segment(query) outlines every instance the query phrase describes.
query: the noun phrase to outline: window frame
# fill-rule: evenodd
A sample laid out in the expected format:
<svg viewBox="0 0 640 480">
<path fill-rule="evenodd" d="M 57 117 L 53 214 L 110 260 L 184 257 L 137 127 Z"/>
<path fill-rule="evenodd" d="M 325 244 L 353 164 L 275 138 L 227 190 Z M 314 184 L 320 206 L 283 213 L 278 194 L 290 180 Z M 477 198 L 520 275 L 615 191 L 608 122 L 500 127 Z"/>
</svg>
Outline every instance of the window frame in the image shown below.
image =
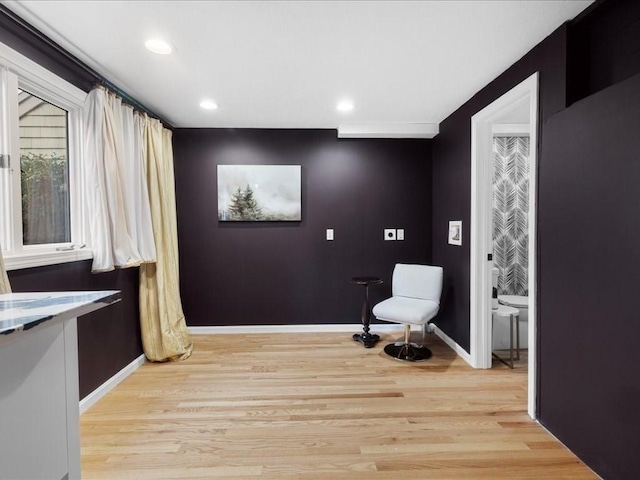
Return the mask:
<svg viewBox="0 0 640 480">
<path fill-rule="evenodd" d="M 9 145 L 11 162 L 10 169 L 1 169 L 0 174 L 3 187 L 0 191 L 0 207 L 3 211 L 0 221 L 0 239 L 6 270 L 13 270 L 83 260 L 92 258 L 91 249 L 87 247 L 87 224 L 84 212 L 83 137 L 83 110 L 87 93 L 76 87 L 0 42 L 0 67 L 3 71 L 2 78 L 6 83 L 0 103 L 0 109 L 4 108 L 8 114 L 8 118 L 0 111 L 3 121 L 14 125 L 6 128 L 6 139 Z M 22 230 L 22 212 L 20 162 L 20 144 L 17 103 L 10 100 L 14 94 L 17 101 L 18 87 L 46 101 L 67 111 L 68 137 L 68 153 L 70 216 L 71 242 L 36 245 L 23 245 Z M 11 194 L 6 193 L 9 189 L 4 187 L 10 187 Z"/>
</svg>

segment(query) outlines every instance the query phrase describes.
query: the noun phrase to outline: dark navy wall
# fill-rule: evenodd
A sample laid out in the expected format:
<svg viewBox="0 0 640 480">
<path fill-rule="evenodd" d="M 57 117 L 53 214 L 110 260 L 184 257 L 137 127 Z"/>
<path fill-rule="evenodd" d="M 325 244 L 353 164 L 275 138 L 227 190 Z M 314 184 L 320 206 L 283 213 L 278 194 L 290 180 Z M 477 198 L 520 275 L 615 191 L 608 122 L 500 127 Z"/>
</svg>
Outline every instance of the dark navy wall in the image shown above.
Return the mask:
<svg viewBox="0 0 640 480">
<path fill-rule="evenodd" d="M 640 315 L 637 304 L 640 275 L 640 145 L 638 131 L 640 127 L 640 74 L 576 103 L 547 121 L 541 152 L 539 211 L 539 246 L 541 269 L 540 294 L 542 305 L 539 326 L 540 350 L 540 421 L 605 479 L 640 479 L 640 377 L 636 350 L 640 332 Z"/>
<path fill-rule="evenodd" d="M 386 140 L 338 139 L 335 130 L 177 129 L 174 137 L 182 300 L 188 325 L 296 324 L 358 323 L 363 295 L 362 287 L 349 283 L 352 276 L 373 275 L 382 277 L 386 284 L 370 288 L 373 303 L 390 295 L 391 270 L 396 262 L 430 263 L 431 256 L 431 140 Z M 303 218 L 301 222 L 227 223 L 217 221 L 216 167 L 220 164 L 294 164 L 302 166 L 302 188 Z M 406 241 L 383 241 L 383 228 L 405 228 Z M 324 240 L 326 228 L 335 229 L 335 241 Z"/>
<path fill-rule="evenodd" d="M 575 22 L 570 25 L 569 45 L 568 96 L 569 104 L 640 73 L 640 4 L 639 0 L 608 0 L 597 2 Z"/>
</svg>

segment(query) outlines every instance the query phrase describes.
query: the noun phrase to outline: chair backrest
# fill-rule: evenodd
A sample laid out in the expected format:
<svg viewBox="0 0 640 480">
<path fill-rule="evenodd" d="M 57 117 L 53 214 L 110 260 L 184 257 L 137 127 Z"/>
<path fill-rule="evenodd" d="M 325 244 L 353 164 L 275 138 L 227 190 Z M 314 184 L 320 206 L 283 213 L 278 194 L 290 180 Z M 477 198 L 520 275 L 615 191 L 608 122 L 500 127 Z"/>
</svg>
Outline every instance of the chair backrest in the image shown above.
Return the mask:
<svg viewBox="0 0 640 480">
<path fill-rule="evenodd" d="M 393 272 L 392 285 L 392 295 L 429 300 L 439 304 L 442 290 L 443 278 L 443 267 L 411 264 L 396 264 Z"/>
</svg>

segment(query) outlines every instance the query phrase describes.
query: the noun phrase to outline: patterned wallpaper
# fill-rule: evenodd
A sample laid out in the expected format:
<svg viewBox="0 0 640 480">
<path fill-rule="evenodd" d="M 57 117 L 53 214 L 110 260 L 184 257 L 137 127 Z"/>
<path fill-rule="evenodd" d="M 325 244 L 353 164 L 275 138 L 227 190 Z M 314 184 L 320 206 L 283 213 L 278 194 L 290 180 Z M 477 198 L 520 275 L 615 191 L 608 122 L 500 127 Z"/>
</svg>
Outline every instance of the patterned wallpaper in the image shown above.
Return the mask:
<svg viewBox="0 0 640 480">
<path fill-rule="evenodd" d="M 493 256 L 494 266 L 500 270 L 498 281 L 498 295 L 528 295 L 528 232 L 529 184 L 528 180 L 529 166 L 529 137 L 514 136 L 512 137 L 494 137 L 493 147 L 494 157 L 493 202 Z"/>
</svg>

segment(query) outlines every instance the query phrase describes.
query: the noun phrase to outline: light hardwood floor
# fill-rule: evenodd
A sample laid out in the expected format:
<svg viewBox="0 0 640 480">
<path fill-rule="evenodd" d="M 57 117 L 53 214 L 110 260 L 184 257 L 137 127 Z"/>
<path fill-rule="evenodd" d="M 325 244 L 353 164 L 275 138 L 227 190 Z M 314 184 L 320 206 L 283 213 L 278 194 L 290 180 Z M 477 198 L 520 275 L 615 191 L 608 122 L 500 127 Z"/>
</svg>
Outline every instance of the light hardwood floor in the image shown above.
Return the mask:
<svg viewBox="0 0 640 480">
<path fill-rule="evenodd" d="M 526 369 L 523 365 L 512 371 L 496 361 L 492 370 L 473 370 L 433 334 L 427 340 L 435 355 L 427 363 L 407 365 L 381 355 L 383 345 L 394 339 L 387 334 L 375 348 L 365 349 L 344 333 L 322 333 L 318 334 L 194 335 L 195 349 L 191 359 L 178 363 L 143 365 L 81 417 L 82 466 L 84 479 L 323 479 L 330 480 L 421 479 L 576 479 L 597 478 L 583 463 L 526 415 Z"/>
</svg>

